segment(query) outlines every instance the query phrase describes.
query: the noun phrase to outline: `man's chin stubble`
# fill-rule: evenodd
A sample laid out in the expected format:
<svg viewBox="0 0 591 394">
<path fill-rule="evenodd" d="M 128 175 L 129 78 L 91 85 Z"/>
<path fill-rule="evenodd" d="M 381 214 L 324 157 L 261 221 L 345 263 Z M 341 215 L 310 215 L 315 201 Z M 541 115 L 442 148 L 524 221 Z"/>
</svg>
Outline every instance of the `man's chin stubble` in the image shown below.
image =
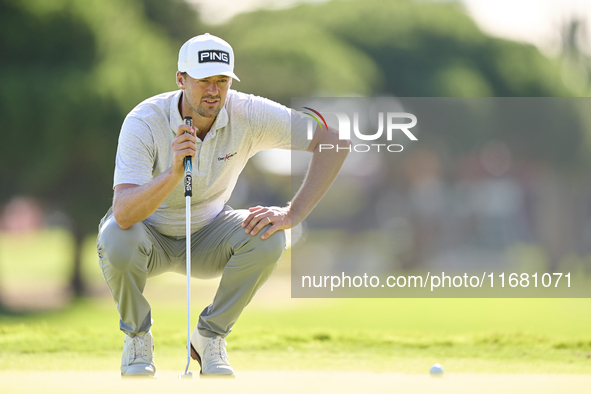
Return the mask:
<svg viewBox="0 0 591 394">
<path fill-rule="evenodd" d="M 199 107 L 197 113 L 201 116 L 207 118 L 213 118 L 217 117 L 217 116 L 221 110 L 221 107 L 218 108 L 214 111 L 207 111 L 201 107 Z"/>
</svg>

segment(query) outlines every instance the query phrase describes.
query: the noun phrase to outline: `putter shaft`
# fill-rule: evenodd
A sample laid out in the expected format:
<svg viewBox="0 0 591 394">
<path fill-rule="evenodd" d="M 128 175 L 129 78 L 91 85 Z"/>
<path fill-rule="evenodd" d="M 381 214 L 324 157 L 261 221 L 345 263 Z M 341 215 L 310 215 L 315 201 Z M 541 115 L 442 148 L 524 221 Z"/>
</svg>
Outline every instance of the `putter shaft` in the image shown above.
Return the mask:
<svg viewBox="0 0 591 394">
<path fill-rule="evenodd" d="M 191 279 L 191 197 L 187 195 L 186 200 L 186 253 L 187 259 L 186 263 L 187 285 L 187 363 L 185 371 L 185 376 L 188 372 L 188 370 L 191 359 L 191 346 L 190 342 L 191 338 L 190 309 Z"/>
<path fill-rule="evenodd" d="M 192 160 L 190 156 L 187 156 L 184 161 L 185 167 L 185 174 L 184 185 L 186 201 L 186 272 L 187 282 L 186 286 L 187 298 L 187 363 L 184 375 L 184 377 L 192 377 L 192 373 L 188 371 L 191 359 L 191 331 L 190 314 L 191 274 L 191 207 L 192 185 Z M 192 117 L 184 117 L 185 125 L 192 126 Z"/>
</svg>

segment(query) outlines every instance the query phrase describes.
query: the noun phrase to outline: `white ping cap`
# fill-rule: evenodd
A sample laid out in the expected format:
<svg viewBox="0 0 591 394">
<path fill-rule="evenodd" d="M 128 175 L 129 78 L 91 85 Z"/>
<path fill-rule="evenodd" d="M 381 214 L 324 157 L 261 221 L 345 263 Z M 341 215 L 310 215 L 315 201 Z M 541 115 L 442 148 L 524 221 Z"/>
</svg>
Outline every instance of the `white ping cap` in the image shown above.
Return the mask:
<svg viewBox="0 0 591 394">
<path fill-rule="evenodd" d="M 178 71 L 185 72 L 194 79 L 206 78 L 211 76 L 220 75 L 228 76 L 240 81 L 233 71 L 234 67 L 234 54 L 231 46 L 225 41 L 218 37 L 205 33 L 205 34 L 194 37 L 184 43 L 179 52 L 178 67 Z"/>
</svg>

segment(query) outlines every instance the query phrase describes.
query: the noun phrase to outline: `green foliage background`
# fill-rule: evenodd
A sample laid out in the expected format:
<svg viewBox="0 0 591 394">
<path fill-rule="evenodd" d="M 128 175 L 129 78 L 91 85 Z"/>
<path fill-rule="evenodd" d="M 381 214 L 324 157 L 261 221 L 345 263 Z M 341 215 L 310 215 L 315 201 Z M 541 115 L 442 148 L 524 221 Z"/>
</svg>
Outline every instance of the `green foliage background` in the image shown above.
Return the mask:
<svg viewBox="0 0 591 394">
<path fill-rule="evenodd" d="M 483 33 L 467 15 L 460 3 L 404 0 L 385 2 L 377 0 L 368 0 L 361 2 L 333 1 L 302 5 L 281 11 L 258 11 L 237 16 L 229 23 L 215 28 L 215 32 L 232 43 L 236 52 L 236 71 L 243 81 L 240 88 L 289 104 L 289 98 L 316 94 L 334 96 L 354 94 L 371 96 L 392 95 L 407 97 L 484 96 L 569 96 L 576 94 L 565 87 L 560 79 L 558 64 L 544 57 L 534 46 L 490 37 Z"/>
</svg>

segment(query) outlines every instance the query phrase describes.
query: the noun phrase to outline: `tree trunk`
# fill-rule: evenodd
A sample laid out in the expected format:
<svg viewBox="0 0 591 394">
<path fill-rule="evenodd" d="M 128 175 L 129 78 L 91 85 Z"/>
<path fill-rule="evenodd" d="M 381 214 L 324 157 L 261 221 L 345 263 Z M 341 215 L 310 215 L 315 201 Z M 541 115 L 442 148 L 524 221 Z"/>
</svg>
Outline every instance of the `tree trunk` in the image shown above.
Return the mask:
<svg viewBox="0 0 591 394">
<path fill-rule="evenodd" d="M 77 298 L 88 295 L 88 288 L 82 273 L 82 256 L 83 244 L 86 234 L 77 225 L 73 225 L 73 234 L 75 243 L 74 248 L 74 255 L 71 278 L 70 281 L 70 287 L 73 296 Z"/>
<path fill-rule="evenodd" d="M 2 289 L 0 285 L 0 314 L 2 314 L 8 311 L 8 309 L 4 300 L 3 294 L 2 293 Z M 0 262 L 0 267 L 2 267 L 1 260 Z M 1 275 L 0 278 L 1 279 Z M 1 280 L 0 281 L 1 284 Z"/>
</svg>

